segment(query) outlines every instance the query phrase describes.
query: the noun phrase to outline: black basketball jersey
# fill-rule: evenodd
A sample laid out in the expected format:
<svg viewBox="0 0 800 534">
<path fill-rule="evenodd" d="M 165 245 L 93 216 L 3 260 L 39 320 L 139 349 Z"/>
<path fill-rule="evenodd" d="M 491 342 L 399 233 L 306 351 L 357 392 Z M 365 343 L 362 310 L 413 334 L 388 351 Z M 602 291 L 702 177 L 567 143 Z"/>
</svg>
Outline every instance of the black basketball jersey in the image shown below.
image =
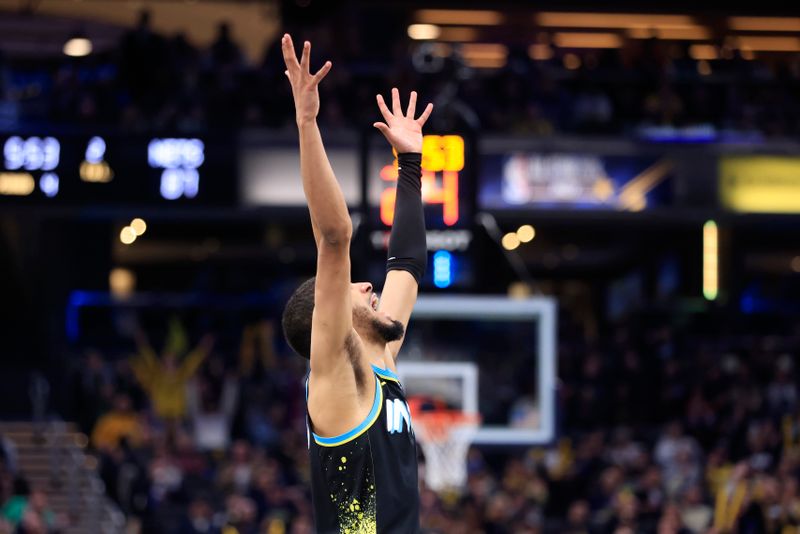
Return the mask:
<svg viewBox="0 0 800 534">
<path fill-rule="evenodd" d="M 417 533 L 419 529 L 419 502 L 416 442 L 411 426 L 411 416 L 399 378 L 393 372 L 372 365 L 376 387 L 372 409 L 364 421 L 351 431 L 335 437 L 322 437 L 314 434 L 311 419 L 307 417 L 310 459 L 312 493 L 316 526 L 316 532 L 324 534 L 342 533 L 353 534 L 396 534 Z M 308 396 L 308 378 L 306 384 L 306 399 Z"/>
</svg>

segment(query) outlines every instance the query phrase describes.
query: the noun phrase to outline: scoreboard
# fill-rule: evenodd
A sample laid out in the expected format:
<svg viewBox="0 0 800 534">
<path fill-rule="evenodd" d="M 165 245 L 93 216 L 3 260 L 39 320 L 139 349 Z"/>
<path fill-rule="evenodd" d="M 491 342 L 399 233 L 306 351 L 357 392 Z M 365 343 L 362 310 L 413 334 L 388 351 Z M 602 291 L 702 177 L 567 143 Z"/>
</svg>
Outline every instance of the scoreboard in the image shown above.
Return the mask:
<svg viewBox="0 0 800 534">
<path fill-rule="evenodd" d="M 423 139 L 422 168 L 422 196 L 425 206 L 441 206 L 441 217 L 437 217 L 445 227 L 452 227 L 459 223 L 461 199 L 459 195 L 459 172 L 464 169 L 464 139 L 457 135 L 425 135 Z M 380 197 L 380 219 L 384 225 L 391 226 L 393 221 L 396 193 L 396 184 L 398 177 L 398 165 L 397 154 L 393 151 L 394 159 L 392 163 L 385 165 L 378 173 L 382 181 L 388 182 Z"/>
<path fill-rule="evenodd" d="M 64 134 L 40 132 L 0 135 L 0 208 L 29 206 L 38 210 L 49 207 L 161 209 L 198 207 L 236 209 L 265 208 L 251 213 L 271 217 L 282 217 L 276 207 L 306 212 L 296 138 L 265 138 L 241 136 L 132 135 L 98 132 Z M 423 136 L 422 195 L 425 208 L 430 270 L 422 285 L 439 288 L 467 288 L 475 278 L 471 256 L 474 231 L 474 170 L 468 139 L 450 133 Z M 382 272 L 393 219 L 398 173 L 396 156 L 382 137 L 374 136 L 362 151 L 357 139 L 333 138 L 327 151 L 350 207 L 364 207 L 362 235 L 377 270 Z"/>
<path fill-rule="evenodd" d="M 422 164 L 422 196 L 426 221 L 429 270 L 421 285 L 433 288 L 467 288 L 474 282 L 474 270 L 471 255 L 474 232 L 473 212 L 474 206 L 469 148 L 465 138 L 459 135 L 449 134 L 442 135 L 426 134 L 423 139 Z M 397 154 L 386 147 L 382 138 L 370 151 L 369 172 L 368 188 L 370 237 L 372 248 L 376 252 L 375 263 L 376 267 L 370 274 L 371 279 L 379 279 L 380 271 L 383 267 L 394 214 L 398 168 Z"/>
<path fill-rule="evenodd" d="M 197 137 L 122 135 L 33 135 L 11 135 L 0 137 L 2 156 L 0 171 L 0 202 L 7 205 L 139 205 L 144 204 L 229 205 L 235 202 L 237 197 L 235 148 L 232 141 Z"/>
</svg>

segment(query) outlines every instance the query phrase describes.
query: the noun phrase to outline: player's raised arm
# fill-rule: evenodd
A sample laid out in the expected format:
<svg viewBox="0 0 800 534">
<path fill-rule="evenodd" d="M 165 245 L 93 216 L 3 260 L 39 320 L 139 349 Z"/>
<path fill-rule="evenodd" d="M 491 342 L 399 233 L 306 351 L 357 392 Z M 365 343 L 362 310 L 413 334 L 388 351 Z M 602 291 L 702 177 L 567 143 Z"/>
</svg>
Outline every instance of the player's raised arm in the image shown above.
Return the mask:
<svg viewBox="0 0 800 534">
<path fill-rule="evenodd" d="M 296 117 L 299 134 L 301 175 L 318 250 L 317 270 L 311 336 L 311 369 L 317 376 L 336 370 L 346 363 L 344 347 L 352 331 L 352 309 L 350 289 L 350 270 L 349 247 L 352 234 L 352 224 L 343 195 L 327 157 L 316 120 L 320 105 L 318 86 L 331 68 L 331 63 L 327 61 L 315 75 L 309 72 L 310 42 L 305 42 L 299 63 L 289 34 L 282 37 L 282 49 L 287 69 L 286 74 L 291 84 L 296 111 Z"/>
<path fill-rule="evenodd" d="M 419 117 L 415 118 L 417 93 L 412 91 L 405 114 L 401 107 L 399 90 L 392 88 L 392 110 L 390 111 L 381 95 L 377 95 L 377 103 L 385 122 L 377 122 L 373 125 L 382 133 L 398 153 L 399 173 L 393 224 L 388 249 L 387 274 L 379 309 L 406 326 L 417 298 L 418 285 L 426 270 L 427 254 L 424 214 L 421 196 L 421 155 L 423 143 L 422 129 L 434 106 L 429 103 Z M 402 345 L 402 339 L 388 344 L 386 349 L 394 359 Z"/>
</svg>

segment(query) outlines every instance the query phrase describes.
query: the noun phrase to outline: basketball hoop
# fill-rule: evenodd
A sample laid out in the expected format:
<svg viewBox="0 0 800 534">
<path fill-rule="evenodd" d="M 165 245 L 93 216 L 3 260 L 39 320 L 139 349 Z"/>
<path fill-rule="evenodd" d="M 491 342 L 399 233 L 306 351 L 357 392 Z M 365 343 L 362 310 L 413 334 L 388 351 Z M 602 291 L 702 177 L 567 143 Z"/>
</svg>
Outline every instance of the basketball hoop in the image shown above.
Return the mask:
<svg viewBox="0 0 800 534">
<path fill-rule="evenodd" d="M 467 480 L 467 466 L 466 459 L 470 444 L 480 425 L 480 418 L 479 414 L 467 413 L 459 410 L 439 409 L 424 411 L 412 409 L 412 419 L 416 437 L 421 445 L 425 458 L 425 482 L 434 491 L 460 491 L 465 487 Z"/>
</svg>

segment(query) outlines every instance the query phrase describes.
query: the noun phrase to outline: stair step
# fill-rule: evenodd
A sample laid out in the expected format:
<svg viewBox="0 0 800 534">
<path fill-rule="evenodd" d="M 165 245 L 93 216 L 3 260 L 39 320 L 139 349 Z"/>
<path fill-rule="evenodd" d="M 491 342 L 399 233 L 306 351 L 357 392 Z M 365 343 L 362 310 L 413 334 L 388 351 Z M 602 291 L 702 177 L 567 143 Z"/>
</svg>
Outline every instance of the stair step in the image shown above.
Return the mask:
<svg viewBox="0 0 800 534">
<path fill-rule="evenodd" d="M 80 448 L 84 448 L 88 443 L 88 437 L 84 434 L 80 432 L 65 432 L 37 434 L 30 432 L 24 432 L 14 431 L 12 432 L 0 432 L 0 434 L 12 440 L 19 448 L 26 447 L 38 448 L 67 444 L 74 445 Z"/>
<path fill-rule="evenodd" d="M 76 424 L 39 426 L 28 423 L 0 423 L 0 434 L 14 442 L 17 453 L 17 460 L 21 473 L 31 485 L 41 487 L 47 494 L 50 507 L 58 514 L 71 518 L 73 524 L 61 530 L 66 534 L 122 534 L 125 530 L 124 525 L 111 526 L 111 519 L 124 524 L 125 518 L 114 505 L 103 495 L 95 492 L 103 486 L 97 474 L 99 459 L 85 451 L 90 439 L 78 430 Z"/>
<path fill-rule="evenodd" d="M 76 469 L 76 473 L 88 475 L 97 472 L 98 464 L 97 460 L 82 459 L 83 463 L 74 468 L 67 464 L 68 458 L 60 458 L 55 464 L 51 461 L 37 462 L 18 462 L 19 471 L 26 473 L 50 473 L 52 472 L 66 474 L 73 472 L 72 469 Z"/>
<path fill-rule="evenodd" d="M 90 484 L 89 480 L 82 478 L 76 481 L 72 482 L 56 479 L 49 475 L 29 475 L 26 473 L 22 474 L 31 485 L 45 489 L 49 488 L 52 490 L 61 490 L 66 491 L 70 488 L 76 488 L 80 489 L 89 488 Z"/>
<path fill-rule="evenodd" d="M 42 429 L 51 429 L 55 426 L 70 432 L 77 432 L 78 428 L 74 422 L 59 422 L 55 424 L 49 423 L 36 423 L 29 421 L 2 421 L 0 424 L 0 434 L 5 434 L 6 432 L 23 431 L 33 432 Z"/>
</svg>

